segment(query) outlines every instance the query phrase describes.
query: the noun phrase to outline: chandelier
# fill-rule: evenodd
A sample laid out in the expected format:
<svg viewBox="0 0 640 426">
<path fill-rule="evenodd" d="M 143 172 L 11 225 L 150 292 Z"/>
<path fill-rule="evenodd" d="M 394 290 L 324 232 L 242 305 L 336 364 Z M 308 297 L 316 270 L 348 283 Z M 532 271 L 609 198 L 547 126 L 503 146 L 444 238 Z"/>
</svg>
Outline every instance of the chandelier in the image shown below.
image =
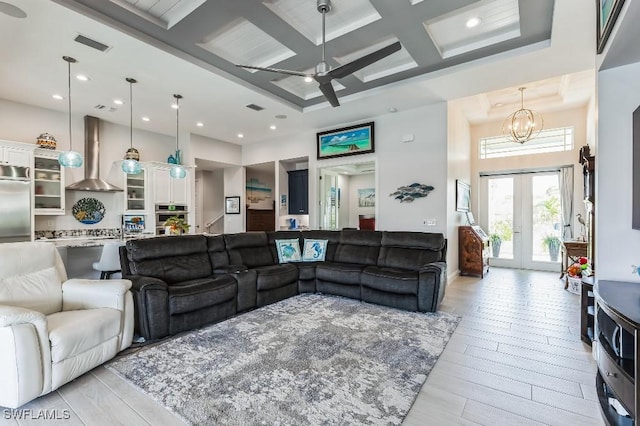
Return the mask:
<svg viewBox="0 0 640 426">
<path fill-rule="evenodd" d="M 521 93 L 521 108 L 510 115 L 506 118 L 503 124 L 503 132 L 505 136 L 514 142 L 522 144 L 538 136 L 543 127 L 543 120 L 540 114 L 529 109 L 524 108 L 524 93 L 525 87 L 520 87 L 519 90 Z"/>
</svg>

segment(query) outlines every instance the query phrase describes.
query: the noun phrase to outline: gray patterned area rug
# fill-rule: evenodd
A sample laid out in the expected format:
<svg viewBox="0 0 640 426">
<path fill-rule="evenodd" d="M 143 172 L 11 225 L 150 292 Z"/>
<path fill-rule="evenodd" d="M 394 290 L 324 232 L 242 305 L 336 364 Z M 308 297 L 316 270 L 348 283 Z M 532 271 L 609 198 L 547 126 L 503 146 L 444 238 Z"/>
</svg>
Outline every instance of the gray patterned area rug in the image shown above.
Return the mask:
<svg viewBox="0 0 640 426">
<path fill-rule="evenodd" d="M 459 322 L 459 318 L 445 313 L 426 314 L 402 311 L 344 298 L 310 294 L 298 296 L 258 309 L 114 360 L 106 367 L 134 384 L 141 390 L 191 424 L 205 425 L 333 425 L 356 424 L 387 425 L 400 424 L 408 412 L 420 389 Z"/>
</svg>

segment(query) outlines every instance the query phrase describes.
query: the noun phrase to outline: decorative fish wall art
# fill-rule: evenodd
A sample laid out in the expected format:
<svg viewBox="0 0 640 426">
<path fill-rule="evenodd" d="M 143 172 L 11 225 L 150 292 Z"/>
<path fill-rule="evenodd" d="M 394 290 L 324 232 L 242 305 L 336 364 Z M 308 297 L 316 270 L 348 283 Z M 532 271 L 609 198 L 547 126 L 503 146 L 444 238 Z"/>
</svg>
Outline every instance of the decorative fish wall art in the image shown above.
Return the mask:
<svg viewBox="0 0 640 426">
<path fill-rule="evenodd" d="M 402 202 L 411 202 L 418 198 L 422 198 L 427 196 L 434 188 L 433 186 L 416 183 L 411 184 L 406 186 L 402 186 L 397 189 L 399 190 L 389 194 Z"/>
</svg>

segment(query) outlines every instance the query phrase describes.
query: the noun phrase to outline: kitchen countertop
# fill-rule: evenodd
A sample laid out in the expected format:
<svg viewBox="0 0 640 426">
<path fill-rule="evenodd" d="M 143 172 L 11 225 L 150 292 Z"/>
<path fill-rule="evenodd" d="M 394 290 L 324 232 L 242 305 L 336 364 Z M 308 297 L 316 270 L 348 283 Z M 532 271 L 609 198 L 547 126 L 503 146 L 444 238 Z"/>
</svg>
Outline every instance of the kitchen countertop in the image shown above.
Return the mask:
<svg viewBox="0 0 640 426">
<path fill-rule="evenodd" d="M 135 235 L 128 235 L 123 239 L 113 236 L 80 236 L 74 237 L 52 238 L 41 238 L 36 241 L 52 242 L 58 247 L 74 248 L 79 247 L 91 247 L 102 246 L 108 242 L 115 242 L 120 241 L 125 242 L 132 239 L 148 238 L 156 236 L 153 234 L 139 234 Z"/>
</svg>

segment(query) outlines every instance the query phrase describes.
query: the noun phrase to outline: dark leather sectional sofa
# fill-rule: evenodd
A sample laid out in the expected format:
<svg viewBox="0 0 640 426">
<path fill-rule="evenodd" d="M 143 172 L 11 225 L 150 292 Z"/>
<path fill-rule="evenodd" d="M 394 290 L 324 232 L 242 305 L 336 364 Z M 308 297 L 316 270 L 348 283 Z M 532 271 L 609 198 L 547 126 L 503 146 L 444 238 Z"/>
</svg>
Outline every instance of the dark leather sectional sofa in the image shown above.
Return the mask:
<svg viewBox="0 0 640 426">
<path fill-rule="evenodd" d="M 129 241 L 120 251 L 123 278 L 131 280 L 136 311 L 135 332 L 147 340 L 160 338 L 222 320 L 235 314 L 272 303 L 302 293 L 316 292 L 337 295 L 411 311 L 431 312 L 436 310 L 444 295 L 446 283 L 446 239 L 439 233 L 375 231 L 323 231 L 302 231 L 252 232 L 214 236 L 192 235 L 153 238 Z M 302 250 L 305 239 L 328 239 L 325 262 L 279 263 L 275 240 L 298 238 Z"/>
</svg>

